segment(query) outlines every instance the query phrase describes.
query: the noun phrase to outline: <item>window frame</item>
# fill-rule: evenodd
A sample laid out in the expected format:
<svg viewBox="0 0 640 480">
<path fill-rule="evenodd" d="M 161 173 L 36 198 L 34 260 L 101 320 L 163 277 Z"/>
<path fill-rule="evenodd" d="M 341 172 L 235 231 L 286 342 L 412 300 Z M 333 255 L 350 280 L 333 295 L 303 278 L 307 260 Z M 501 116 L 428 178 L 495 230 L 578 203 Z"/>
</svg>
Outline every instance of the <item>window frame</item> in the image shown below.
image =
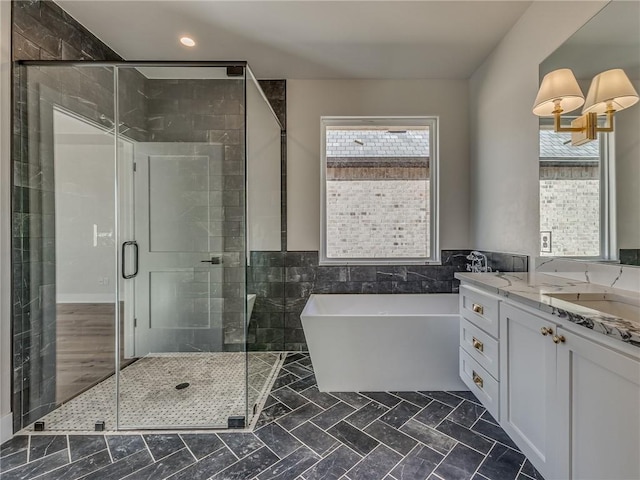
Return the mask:
<svg viewBox="0 0 640 480">
<path fill-rule="evenodd" d="M 320 238 L 319 265 L 417 265 L 440 264 L 439 215 L 439 116 L 321 116 L 320 123 L 321 127 L 320 198 Z M 327 258 L 327 225 L 326 192 L 327 188 L 326 171 L 327 162 L 326 153 L 326 137 L 327 127 L 357 127 L 359 126 L 427 126 L 429 130 L 429 188 L 430 216 L 428 230 L 430 238 L 428 257 L 400 257 L 396 258 L 382 257 L 342 258 Z"/>
<path fill-rule="evenodd" d="M 615 138 L 613 133 L 599 132 L 598 136 L 600 156 L 599 166 L 600 199 L 599 232 L 600 252 L 598 256 L 560 255 L 544 255 L 539 244 L 538 247 L 538 256 L 542 258 L 565 258 L 586 261 L 618 261 L 616 216 L 615 155 Z M 540 123 L 539 130 L 553 130 L 552 120 L 544 118 Z M 542 205 L 540 203 L 540 183 L 538 179 L 538 195 L 539 223 L 538 230 L 540 231 Z M 540 140 L 538 146 L 538 173 L 540 169 Z M 565 120 L 575 120 L 577 116 L 566 116 Z"/>
</svg>

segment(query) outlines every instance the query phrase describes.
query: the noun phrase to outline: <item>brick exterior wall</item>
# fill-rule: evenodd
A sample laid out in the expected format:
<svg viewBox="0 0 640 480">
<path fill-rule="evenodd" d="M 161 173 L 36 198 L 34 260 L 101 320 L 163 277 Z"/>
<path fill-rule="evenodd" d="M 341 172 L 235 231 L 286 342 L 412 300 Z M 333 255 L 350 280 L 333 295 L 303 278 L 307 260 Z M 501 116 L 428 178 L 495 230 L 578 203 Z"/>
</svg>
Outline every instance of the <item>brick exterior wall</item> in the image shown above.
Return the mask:
<svg viewBox="0 0 640 480">
<path fill-rule="evenodd" d="M 349 181 L 326 181 L 327 201 L 327 258 L 399 258 L 424 257 L 428 251 L 429 213 L 429 182 L 425 180 L 353 180 Z"/>
<path fill-rule="evenodd" d="M 600 252 L 600 186 L 598 161 L 578 161 L 567 163 L 547 160 L 540 163 L 540 231 L 551 231 L 551 252 L 541 252 L 541 255 L 556 256 L 598 256 Z"/>
<path fill-rule="evenodd" d="M 326 180 L 344 180 L 349 181 L 357 179 L 360 180 L 397 180 L 401 179 L 406 180 L 429 179 L 429 169 L 426 165 L 417 167 L 413 166 L 394 167 L 382 166 L 363 167 L 361 166 L 354 167 L 350 166 L 341 166 L 339 167 L 328 167 L 326 170 Z"/>
<path fill-rule="evenodd" d="M 600 199 L 599 195 L 600 183 L 598 179 L 577 180 L 571 179 L 545 179 L 540 181 L 540 231 L 551 231 L 551 252 L 545 252 L 541 255 L 564 256 L 598 256 L 600 252 Z"/>
</svg>

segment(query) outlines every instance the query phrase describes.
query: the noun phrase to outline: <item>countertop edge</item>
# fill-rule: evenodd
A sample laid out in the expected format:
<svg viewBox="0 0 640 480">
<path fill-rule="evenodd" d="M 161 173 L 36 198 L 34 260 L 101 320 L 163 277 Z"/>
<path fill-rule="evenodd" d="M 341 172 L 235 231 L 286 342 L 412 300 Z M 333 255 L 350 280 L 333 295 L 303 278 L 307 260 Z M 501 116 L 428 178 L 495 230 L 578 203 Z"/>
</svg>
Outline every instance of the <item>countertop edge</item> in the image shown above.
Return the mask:
<svg viewBox="0 0 640 480">
<path fill-rule="evenodd" d="M 640 325 L 625 319 L 606 314 L 586 307 L 582 307 L 557 299 L 544 296 L 544 293 L 580 291 L 587 289 L 592 292 L 609 293 L 615 293 L 617 289 L 609 287 L 600 286 L 566 278 L 541 274 L 515 273 L 473 273 L 457 272 L 454 276 L 464 284 L 474 286 L 493 294 L 516 301 L 527 306 L 571 323 L 591 330 L 627 344 L 640 348 Z"/>
</svg>

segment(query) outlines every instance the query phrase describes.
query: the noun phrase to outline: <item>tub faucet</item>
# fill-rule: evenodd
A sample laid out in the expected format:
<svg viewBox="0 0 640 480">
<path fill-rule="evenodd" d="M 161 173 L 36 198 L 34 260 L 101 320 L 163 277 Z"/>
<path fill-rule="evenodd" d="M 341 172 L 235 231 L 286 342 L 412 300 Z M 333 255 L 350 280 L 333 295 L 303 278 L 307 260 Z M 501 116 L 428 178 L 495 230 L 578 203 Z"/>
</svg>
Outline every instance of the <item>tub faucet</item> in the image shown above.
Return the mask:
<svg viewBox="0 0 640 480">
<path fill-rule="evenodd" d="M 466 270 L 475 273 L 481 273 L 490 272 L 493 270 L 488 265 L 487 256 L 478 251 L 473 251 L 465 258 L 472 262 L 466 264 Z"/>
</svg>

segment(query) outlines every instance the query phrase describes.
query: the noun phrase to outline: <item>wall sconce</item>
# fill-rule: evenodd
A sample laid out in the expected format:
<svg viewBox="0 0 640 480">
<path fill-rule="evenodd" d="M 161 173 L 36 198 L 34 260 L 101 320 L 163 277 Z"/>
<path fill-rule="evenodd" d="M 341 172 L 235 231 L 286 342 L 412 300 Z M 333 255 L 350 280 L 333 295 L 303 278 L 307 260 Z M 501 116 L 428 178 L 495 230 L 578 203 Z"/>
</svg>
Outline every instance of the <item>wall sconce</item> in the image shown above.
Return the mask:
<svg viewBox="0 0 640 480">
<path fill-rule="evenodd" d="M 602 72 L 593 78 L 588 92 L 586 101 L 571 69 L 558 69 L 546 75 L 543 79 L 534 104 L 533 113 L 538 116 L 554 116 L 554 131 L 559 132 L 572 132 L 572 145 L 580 145 L 596 139 L 598 132 L 612 132 L 614 128 L 614 113 L 634 105 L 639 99 L 638 94 L 623 69 L 614 69 Z M 561 122 L 561 113 L 568 113 L 583 105 L 582 116 L 572 121 L 570 127 L 562 127 Z M 607 120 L 606 125 L 602 127 L 598 126 L 598 117 L 601 113 L 606 115 Z"/>
</svg>

